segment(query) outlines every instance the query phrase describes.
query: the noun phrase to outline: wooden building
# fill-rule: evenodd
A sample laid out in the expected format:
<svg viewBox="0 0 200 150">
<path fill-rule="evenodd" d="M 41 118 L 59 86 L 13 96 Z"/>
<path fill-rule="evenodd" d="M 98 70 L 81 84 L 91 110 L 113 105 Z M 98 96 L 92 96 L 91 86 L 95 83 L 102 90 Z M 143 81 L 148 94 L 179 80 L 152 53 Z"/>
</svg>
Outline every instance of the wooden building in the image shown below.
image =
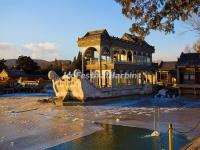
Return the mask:
<svg viewBox="0 0 200 150">
<path fill-rule="evenodd" d="M 43 83 L 45 83 L 45 81 L 43 77 L 42 76 L 34 75 L 27 75 L 29 76 L 21 77 L 19 78 L 17 82 L 19 85 L 26 86 L 38 86 L 42 84 Z"/>
<path fill-rule="evenodd" d="M 188 94 L 199 95 L 200 93 L 200 53 L 182 53 L 179 58 L 177 64 L 177 86 L 179 89 L 179 93 L 182 94 Z"/>
<path fill-rule="evenodd" d="M 44 83 L 45 76 L 39 75 L 34 75 L 26 74 L 24 71 L 20 70 L 7 70 L 9 69 L 5 70 L 5 68 L 0 74 L 0 82 L 2 83 L 6 83 L 10 85 L 16 85 L 16 84 L 24 86 L 37 86 L 42 83 Z"/>
<path fill-rule="evenodd" d="M 163 61 L 159 64 L 158 69 L 157 73 L 156 71 L 157 84 L 167 86 L 175 86 L 176 84 L 176 63 L 178 62 L 174 61 Z"/>
<path fill-rule="evenodd" d="M 152 55 L 155 51 L 154 47 L 150 45 L 145 41 L 141 41 L 135 36 L 125 33 L 121 38 L 110 36 L 106 29 L 102 30 L 99 30 L 88 32 L 82 37 L 78 39 L 78 45 L 82 50 L 82 73 L 89 73 L 90 75 L 94 74 L 97 76 L 93 79 L 90 79 L 92 83 L 98 87 L 117 87 L 137 85 L 142 85 L 148 82 L 153 82 L 154 66 L 152 63 Z M 125 78 L 125 74 L 134 74 L 136 78 Z M 114 78 L 110 77 L 116 74 Z M 120 74 L 122 77 L 116 76 Z"/>
<path fill-rule="evenodd" d="M 8 70 L 4 69 L 0 74 L 0 82 L 15 81 L 16 81 L 21 77 L 25 77 L 26 75 L 26 73 L 22 70 L 14 70 L 6 69 Z"/>
</svg>

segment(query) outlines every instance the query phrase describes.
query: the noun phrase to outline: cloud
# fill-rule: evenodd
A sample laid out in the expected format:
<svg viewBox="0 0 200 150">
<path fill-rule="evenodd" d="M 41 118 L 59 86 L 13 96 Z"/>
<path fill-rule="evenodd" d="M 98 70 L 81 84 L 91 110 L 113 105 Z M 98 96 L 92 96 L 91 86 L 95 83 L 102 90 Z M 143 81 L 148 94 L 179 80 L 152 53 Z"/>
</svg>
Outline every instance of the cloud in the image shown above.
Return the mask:
<svg viewBox="0 0 200 150">
<path fill-rule="evenodd" d="M 55 43 L 45 42 L 43 43 L 29 43 L 24 45 L 25 48 L 31 49 L 35 49 L 48 50 L 53 50 L 57 48 L 57 45 Z"/>
<path fill-rule="evenodd" d="M 56 58 L 60 59 L 59 52 L 59 47 L 56 43 L 50 42 L 31 43 L 27 43 L 23 45 L 19 46 L 12 43 L 4 42 L 0 42 L 0 59 L 4 58 L 6 59 L 19 58 L 17 57 L 21 55 L 28 56 L 29 56 L 34 59 L 38 59 L 53 60 Z"/>
<path fill-rule="evenodd" d="M 42 43 L 30 43 L 24 44 L 23 48 L 30 51 L 32 59 L 33 58 L 41 59 L 54 60 L 55 58 L 59 58 L 58 47 L 59 46 L 55 43 L 48 42 L 44 42 Z"/>
<path fill-rule="evenodd" d="M 17 46 L 11 43 L 5 42 L 0 42 L 0 56 L 1 60 L 3 58 L 7 59 L 10 58 L 16 58 L 16 56 L 18 56 L 22 54 L 22 53 L 21 49 Z"/>
</svg>

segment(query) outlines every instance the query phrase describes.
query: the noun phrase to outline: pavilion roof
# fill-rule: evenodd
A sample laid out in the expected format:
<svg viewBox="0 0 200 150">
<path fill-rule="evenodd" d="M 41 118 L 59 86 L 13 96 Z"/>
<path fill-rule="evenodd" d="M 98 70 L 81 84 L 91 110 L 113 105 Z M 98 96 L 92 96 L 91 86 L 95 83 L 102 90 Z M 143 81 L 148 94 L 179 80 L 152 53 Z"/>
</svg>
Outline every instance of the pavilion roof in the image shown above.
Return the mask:
<svg viewBox="0 0 200 150">
<path fill-rule="evenodd" d="M 146 41 L 142 40 L 139 40 L 139 38 L 137 36 L 129 34 L 130 33 L 124 33 L 122 37 L 120 38 L 112 36 L 110 36 L 106 29 L 102 29 L 100 30 L 90 31 L 88 32 L 82 37 L 78 39 L 78 43 L 80 41 L 88 40 L 92 40 L 92 38 L 98 38 L 106 41 L 107 43 L 108 41 L 112 44 L 110 45 L 120 44 L 125 46 L 132 47 L 132 49 L 143 50 L 151 50 L 149 51 L 154 52 L 155 50 L 153 46 L 149 45 Z"/>
</svg>

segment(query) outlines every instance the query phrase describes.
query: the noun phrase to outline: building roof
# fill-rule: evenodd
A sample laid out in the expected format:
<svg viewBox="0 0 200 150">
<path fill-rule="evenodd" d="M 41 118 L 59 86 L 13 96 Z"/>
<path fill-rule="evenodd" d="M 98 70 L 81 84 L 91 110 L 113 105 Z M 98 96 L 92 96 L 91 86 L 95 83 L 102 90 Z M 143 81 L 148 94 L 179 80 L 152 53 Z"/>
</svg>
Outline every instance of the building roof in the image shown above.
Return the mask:
<svg viewBox="0 0 200 150">
<path fill-rule="evenodd" d="M 97 35 L 102 35 L 109 36 L 109 35 L 106 29 L 99 29 L 101 30 L 90 31 L 86 33 L 84 37 L 92 36 Z"/>
<path fill-rule="evenodd" d="M 177 62 L 175 61 L 162 61 L 159 66 L 159 70 L 176 70 L 176 66 Z"/>
<path fill-rule="evenodd" d="M 102 42 L 101 44 L 105 42 L 106 45 L 111 45 L 124 47 L 124 48 L 136 50 L 141 51 L 146 51 L 153 52 L 155 51 L 154 47 L 150 45 L 145 41 L 141 41 L 137 36 L 126 33 L 125 32 L 121 38 L 110 36 L 106 29 L 101 29 L 103 30 L 99 30 L 91 31 L 87 32 L 83 37 L 79 38 L 78 39 L 78 46 L 82 47 L 89 46 L 92 44 L 92 43 L 94 44 L 92 45 L 97 45 L 98 42 Z M 95 44 L 93 43 L 94 41 L 98 41 Z"/>
<path fill-rule="evenodd" d="M 12 70 L 14 69 L 10 70 L 12 69 L 9 69 L 1 71 L 7 73 L 9 77 L 21 77 L 26 76 L 26 73 L 22 70 Z"/>
<path fill-rule="evenodd" d="M 179 60 L 178 58 L 177 66 L 189 66 L 200 65 L 200 53 L 181 53 Z"/>
<path fill-rule="evenodd" d="M 124 34 L 121 38 L 121 39 L 134 43 L 135 46 L 145 48 L 143 49 L 147 48 L 151 48 L 154 49 L 154 47 L 150 45 L 145 41 L 143 40 L 139 40 L 139 38 L 137 36 L 129 34 L 130 33 L 124 33 Z"/>
<path fill-rule="evenodd" d="M 124 33 L 122 37 L 121 38 L 121 39 L 133 42 L 138 42 L 139 40 L 137 36 L 129 34 L 130 33 Z"/>
</svg>

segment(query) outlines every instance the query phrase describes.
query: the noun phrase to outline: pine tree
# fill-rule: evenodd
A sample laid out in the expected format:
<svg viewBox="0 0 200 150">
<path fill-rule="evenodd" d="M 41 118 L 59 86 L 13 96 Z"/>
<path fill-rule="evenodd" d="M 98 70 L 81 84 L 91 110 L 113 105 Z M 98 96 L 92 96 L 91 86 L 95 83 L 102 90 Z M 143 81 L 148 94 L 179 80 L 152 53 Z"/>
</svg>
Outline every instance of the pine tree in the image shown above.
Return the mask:
<svg viewBox="0 0 200 150">
<path fill-rule="evenodd" d="M 5 64 L 6 60 L 2 59 L 0 61 L 0 72 L 4 69 L 8 68 L 7 67 Z"/>
</svg>

